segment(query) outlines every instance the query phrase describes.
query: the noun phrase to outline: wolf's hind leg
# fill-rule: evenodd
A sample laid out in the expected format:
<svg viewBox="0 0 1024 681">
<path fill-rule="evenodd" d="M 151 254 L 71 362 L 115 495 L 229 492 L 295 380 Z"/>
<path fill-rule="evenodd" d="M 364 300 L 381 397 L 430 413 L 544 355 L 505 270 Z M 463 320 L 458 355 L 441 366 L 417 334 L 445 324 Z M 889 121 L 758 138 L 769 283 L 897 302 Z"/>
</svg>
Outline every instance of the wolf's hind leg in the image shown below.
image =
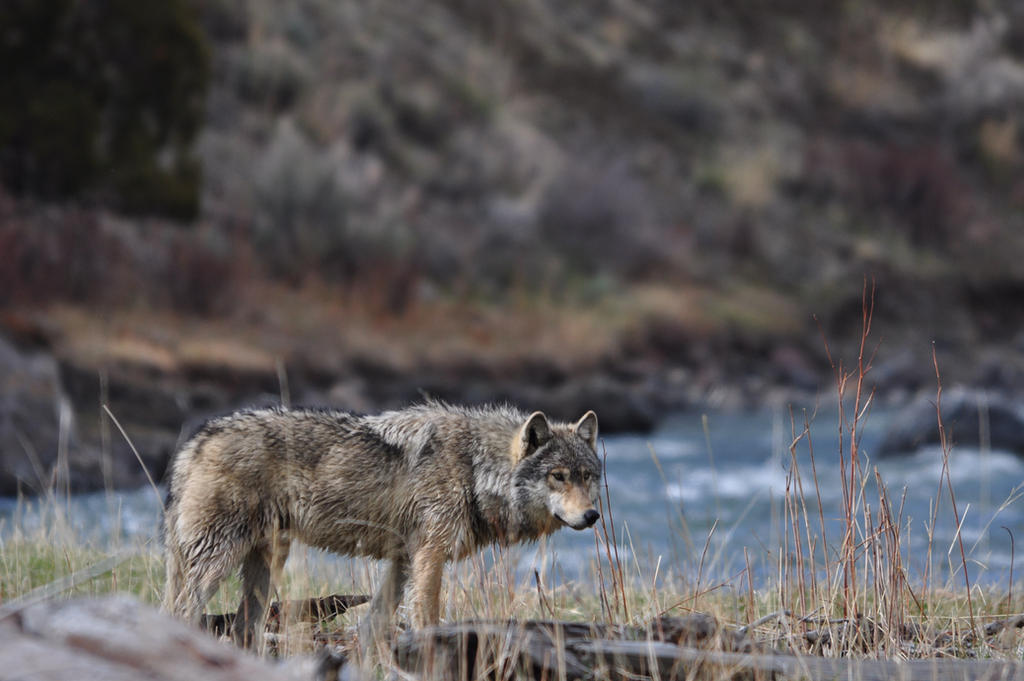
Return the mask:
<svg viewBox="0 0 1024 681">
<path fill-rule="evenodd" d="M 284 532 L 275 533 L 268 544 L 258 546 L 249 552 L 242 563 L 241 569 L 242 589 L 243 593 L 232 629 L 232 638 L 238 646 L 259 648 L 266 626 L 266 618 L 273 589 L 280 585 L 284 566 L 290 551 L 290 537 Z"/>
<path fill-rule="evenodd" d="M 242 596 L 232 628 L 232 637 L 237 646 L 244 647 L 257 647 L 261 640 L 269 604 L 271 581 L 271 552 L 268 546 L 260 546 L 250 551 L 243 561 L 241 566 Z"/>
</svg>

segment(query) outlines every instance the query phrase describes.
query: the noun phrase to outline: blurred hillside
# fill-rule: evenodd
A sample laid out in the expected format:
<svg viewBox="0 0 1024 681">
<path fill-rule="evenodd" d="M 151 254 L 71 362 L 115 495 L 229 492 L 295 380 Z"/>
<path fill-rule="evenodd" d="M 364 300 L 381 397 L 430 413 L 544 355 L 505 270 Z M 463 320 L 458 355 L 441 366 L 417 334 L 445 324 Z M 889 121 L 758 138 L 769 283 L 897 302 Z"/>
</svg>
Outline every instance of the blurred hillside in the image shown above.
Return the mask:
<svg viewBox="0 0 1024 681">
<path fill-rule="evenodd" d="M 425 393 L 458 400 L 512 399 L 568 417 L 593 405 L 612 428 L 646 427 L 667 411 L 702 402 L 737 405 L 831 390 L 822 333 L 844 358 L 859 340 L 864 277 L 878 285 L 874 337 L 883 341 L 873 377 L 894 400 L 934 386 L 930 342 L 935 340 L 946 379 L 1018 392 L 1024 373 L 1024 5 L 1008 0 L 862 0 L 847 3 L 635 0 L 564 4 L 545 0 L 332 2 L 327 0 L 214 0 L 190 7 L 209 60 L 205 115 L 189 151 L 198 162 L 198 217 L 114 200 L 103 175 L 69 200 L 57 200 L 6 179 L 0 208 L 0 323 L 21 352 L 51 352 L 86 442 L 110 426 L 94 414 L 101 399 L 143 434 L 159 423 L 152 448 L 163 452 L 175 423 L 264 394 L 366 409 L 402 403 Z"/>
</svg>

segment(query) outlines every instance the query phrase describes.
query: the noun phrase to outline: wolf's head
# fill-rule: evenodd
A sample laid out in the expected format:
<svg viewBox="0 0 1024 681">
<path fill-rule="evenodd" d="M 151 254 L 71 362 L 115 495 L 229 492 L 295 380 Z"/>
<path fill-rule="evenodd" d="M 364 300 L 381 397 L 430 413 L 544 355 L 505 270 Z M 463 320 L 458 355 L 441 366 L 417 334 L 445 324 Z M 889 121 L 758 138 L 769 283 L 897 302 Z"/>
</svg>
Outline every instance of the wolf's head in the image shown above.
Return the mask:
<svg viewBox="0 0 1024 681">
<path fill-rule="evenodd" d="M 597 418 L 593 411 L 589 411 L 575 424 L 552 424 L 542 412 L 534 412 L 521 427 L 513 444 L 513 454 L 517 459 L 515 478 L 516 494 L 523 511 L 530 515 L 542 513 L 577 530 L 582 530 L 592 526 L 601 517 L 595 507 L 598 498 L 602 464 L 595 453 L 598 429 Z"/>
</svg>

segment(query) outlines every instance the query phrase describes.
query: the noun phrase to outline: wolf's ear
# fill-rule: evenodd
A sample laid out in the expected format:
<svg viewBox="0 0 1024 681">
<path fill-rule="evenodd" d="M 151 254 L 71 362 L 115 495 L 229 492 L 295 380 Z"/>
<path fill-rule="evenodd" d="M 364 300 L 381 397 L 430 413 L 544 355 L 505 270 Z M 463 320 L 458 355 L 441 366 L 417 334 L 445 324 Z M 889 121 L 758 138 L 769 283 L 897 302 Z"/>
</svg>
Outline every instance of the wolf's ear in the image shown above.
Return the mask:
<svg viewBox="0 0 1024 681">
<path fill-rule="evenodd" d="M 588 443 L 592 449 L 596 450 L 598 430 L 598 423 L 596 415 L 594 411 L 589 411 L 574 425 L 574 432 Z"/>
<path fill-rule="evenodd" d="M 519 459 L 528 457 L 550 440 L 552 436 L 550 425 L 545 415 L 539 411 L 535 411 L 527 420 L 520 431 L 519 444 Z"/>
</svg>

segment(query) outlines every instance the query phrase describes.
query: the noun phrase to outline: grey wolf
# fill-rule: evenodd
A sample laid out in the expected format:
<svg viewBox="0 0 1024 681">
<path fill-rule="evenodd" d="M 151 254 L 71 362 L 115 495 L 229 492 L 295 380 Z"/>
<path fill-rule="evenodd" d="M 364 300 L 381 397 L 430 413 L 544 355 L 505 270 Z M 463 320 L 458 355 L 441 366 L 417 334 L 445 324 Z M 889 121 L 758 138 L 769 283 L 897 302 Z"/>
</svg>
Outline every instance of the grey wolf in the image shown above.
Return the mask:
<svg viewBox="0 0 1024 681">
<path fill-rule="evenodd" d="M 278 581 L 293 539 L 334 553 L 390 560 L 387 572 L 360 627 L 360 636 L 370 638 L 389 622 L 408 585 L 415 625 L 437 624 L 443 568 L 448 561 L 459 560 L 492 542 L 506 545 L 538 539 L 565 525 L 581 531 L 596 523 L 601 464 L 596 454 L 597 416 L 590 410 L 574 424 L 551 422 L 541 411 L 528 414 L 507 406 L 468 408 L 430 402 L 400 410 L 365 416 L 340 411 L 278 408 L 243 411 L 207 422 L 178 452 L 171 466 L 164 524 L 167 574 L 164 609 L 198 624 L 205 606 L 225 577 L 240 566 L 243 595 L 231 633 L 238 645 L 253 646 L 264 624 L 272 584 Z"/>
</svg>

